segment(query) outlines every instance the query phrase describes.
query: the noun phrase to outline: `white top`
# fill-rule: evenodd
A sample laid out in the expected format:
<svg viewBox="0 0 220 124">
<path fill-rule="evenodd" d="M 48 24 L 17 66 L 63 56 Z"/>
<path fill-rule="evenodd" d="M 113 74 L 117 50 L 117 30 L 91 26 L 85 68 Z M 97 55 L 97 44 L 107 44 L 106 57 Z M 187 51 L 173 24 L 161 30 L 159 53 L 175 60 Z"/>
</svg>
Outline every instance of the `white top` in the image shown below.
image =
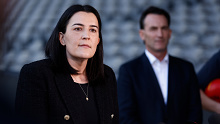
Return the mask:
<svg viewBox="0 0 220 124">
<path fill-rule="evenodd" d="M 169 57 L 167 53 L 162 61 L 160 61 L 153 55 L 147 50 L 145 50 L 145 53 L 149 60 L 151 64 L 156 75 L 157 79 L 159 83 L 160 88 L 164 99 L 165 104 L 167 104 L 168 92 L 168 73 Z"/>
</svg>

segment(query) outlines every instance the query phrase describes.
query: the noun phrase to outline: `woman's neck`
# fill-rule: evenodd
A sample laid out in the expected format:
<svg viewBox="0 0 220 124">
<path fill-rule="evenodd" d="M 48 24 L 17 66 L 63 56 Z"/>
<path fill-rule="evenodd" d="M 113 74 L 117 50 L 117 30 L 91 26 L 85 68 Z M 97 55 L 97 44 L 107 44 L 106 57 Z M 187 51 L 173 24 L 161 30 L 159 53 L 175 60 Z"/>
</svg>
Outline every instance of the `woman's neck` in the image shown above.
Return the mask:
<svg viewBox="0 0 220 124">
<path fill-rule="evenodd" d="M 69 60 L 68 58 L 68 61 L 71 67 L 78 71 L 78 74 L 71 74 L 71 76 L 74 81 L 74 82 L 82 84 L 88 83 L 87 74 L 86 76 L 86 71 L 87 61 L 89 60 L 77 60 L 79 61 Z"/>
<path fill-rule="evenodd" d="M 88 80 L 86 75 L 80 74 L 71 74 L 71 76 L 73 80 L 75 83 L 84 84 L 88 83 Z"/>
<path fill-rule="evenodd" d="M 81 59 L 75 60 L 71 59 L 67 59 L 69 64 L 70 64 L 71 67 L 78 71 L 79 74 L 83 74 L 87 72 L 86 71 L 87 61 L 89 60 L 85 59 Z"/>
</svg>

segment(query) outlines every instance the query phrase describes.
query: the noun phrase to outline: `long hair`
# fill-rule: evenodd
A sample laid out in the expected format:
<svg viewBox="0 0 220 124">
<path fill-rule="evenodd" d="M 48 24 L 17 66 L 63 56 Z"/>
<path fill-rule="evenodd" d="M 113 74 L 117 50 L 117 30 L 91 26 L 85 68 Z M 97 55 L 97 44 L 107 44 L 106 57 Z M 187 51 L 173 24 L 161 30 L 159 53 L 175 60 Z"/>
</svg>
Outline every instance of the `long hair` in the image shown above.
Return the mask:
<svg viewBox="0 0 220 124">
<path fill-rule="evenodd" d="M 170 16 L 168 12 L 163 9 L 157 8 L 159 7 L 151 6 L 145 10 L 142 14 L 140 18 L 139 25 L 140 23 L 140 29 L 144 29 L 144 21 L 145 17 L 149 14 L 153 14 L 164 15 L 166 17 L 168 24 L 169 27 L 170 25 Z"/>
<path fill-rule="evenodd" d="M 64 12 L 58 22 L 49 39 L 46 45 L 45 53 L 46 57 L 50 58 L 53 62 L 56 68 L 57 67 L 59 69 L 64 70 L 71 74 L 78 74 L 78 71 L 73 68 L 71 68 L 67 60 L 66 53 L 66 47 L 62 45 L 61 44 L 59 40 L 59 32 L 65 33 L 66 31 L 66 27 L 71 17 L 76 13 L 81 11 L 84 12 L 93 13 L 96 17 L 98 21 L 99 27 L 99 35 L 100 41 L 98 45 L 95 53 L 93 57 L 89 59 L 87 63 L 86 70 L 87 77 L 90 82 L 92 82 L 98 79 L 104 78 L 104 74 L 103 55 L 103 46 L 101 30 L 101 19 L 99 14 L 97 10 L 91 6 L 89 5 L 72 5 Z"/>
</svg>

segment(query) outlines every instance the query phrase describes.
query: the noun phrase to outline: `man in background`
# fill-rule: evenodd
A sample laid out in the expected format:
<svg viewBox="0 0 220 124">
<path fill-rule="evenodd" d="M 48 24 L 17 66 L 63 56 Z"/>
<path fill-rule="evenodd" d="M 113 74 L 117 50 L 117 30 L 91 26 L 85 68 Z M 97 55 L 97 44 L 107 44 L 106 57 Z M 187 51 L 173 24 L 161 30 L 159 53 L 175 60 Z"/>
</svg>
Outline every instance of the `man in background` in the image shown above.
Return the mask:
<svg viewBox="0 0 220 124">
<path fill-rule="evenodd" d="M 155 7 L 150 7 L 144 11 L 140 19 L 140 29 L 139 33 L 141 38 L 144 42 L 146 48 L 144 53 L 141 56 L 122 65 L 119 70 L 118 87 L 118 96 L 120 120 L 120 124 L 184 124 L 195 123 L 202 124 L 202 111 L 197 78 L 194 69 L 193 65 L 189 62 L 172 56 L 168 54 L 167 49 L 170 37 L 172 32 L 170 28 L 170 16 L 165 10 Z"/>
</svg>

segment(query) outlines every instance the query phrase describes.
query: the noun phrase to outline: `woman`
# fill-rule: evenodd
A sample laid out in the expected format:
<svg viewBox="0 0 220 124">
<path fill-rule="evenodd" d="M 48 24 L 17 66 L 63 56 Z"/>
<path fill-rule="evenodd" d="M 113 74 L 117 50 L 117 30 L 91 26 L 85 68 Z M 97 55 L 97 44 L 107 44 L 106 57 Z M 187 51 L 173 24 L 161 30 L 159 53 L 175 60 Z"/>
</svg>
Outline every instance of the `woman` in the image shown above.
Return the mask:
<svg viewBox="0 0 220 124">
<path fill-rule="evenodd" d="M 103 64 L 103 47 L 101 29 L 101 19 L 96 9 L 88 5 L 83 6 L 81 5 L 72 5 L 63 13 L 47 43 L 45 53 L 48 59 L 42 60 L 25 65 L 21 70 L 17 88 L 16 101 L 16 113 L 29 120 L 33 120 L 41 124 L 118 124 L 118 109 L 116 87 L 116 81 L 114 73 L 111 68 Z"/>
</svg>

